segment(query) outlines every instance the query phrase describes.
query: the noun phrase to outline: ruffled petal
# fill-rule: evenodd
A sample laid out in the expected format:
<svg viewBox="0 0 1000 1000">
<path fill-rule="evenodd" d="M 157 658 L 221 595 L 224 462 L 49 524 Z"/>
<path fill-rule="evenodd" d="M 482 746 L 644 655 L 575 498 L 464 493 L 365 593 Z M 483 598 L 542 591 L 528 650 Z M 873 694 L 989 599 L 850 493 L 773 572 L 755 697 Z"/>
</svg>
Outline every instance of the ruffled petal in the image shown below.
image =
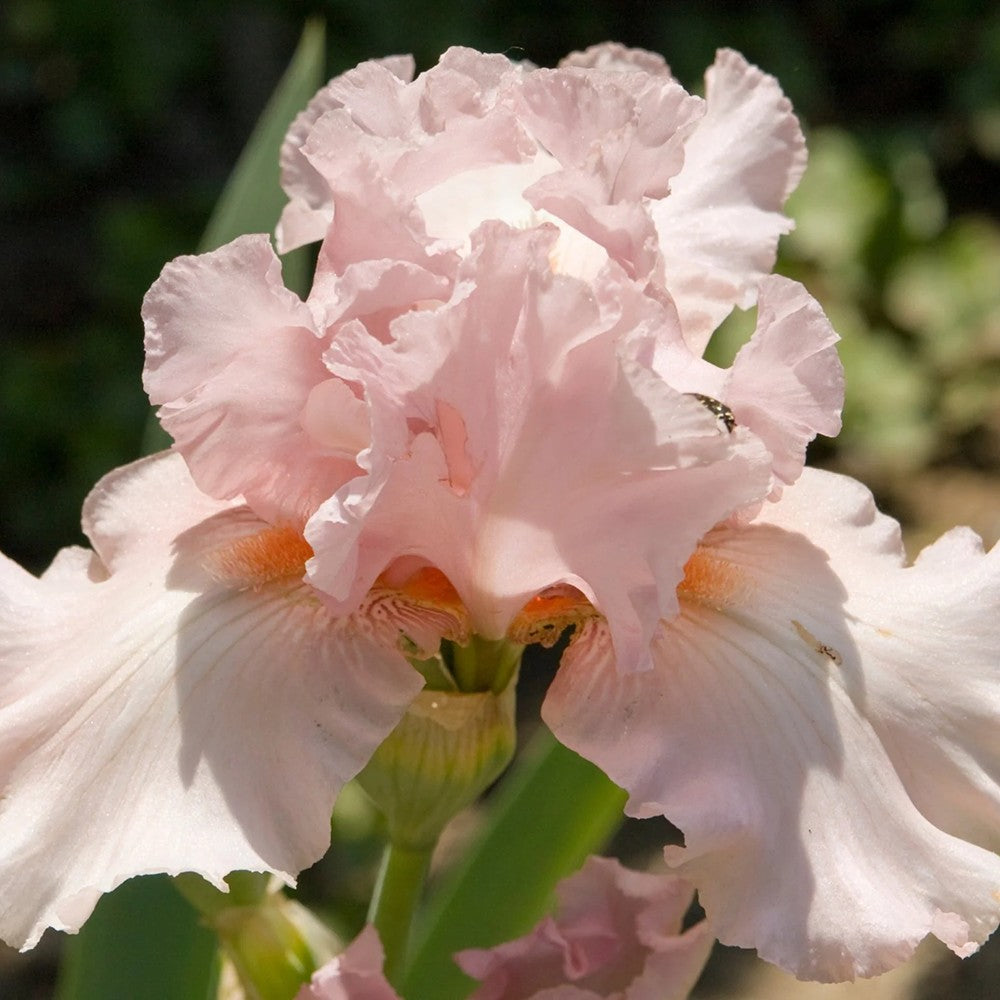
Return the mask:
<svg viewBox="0 0 1000 1000">
<path fill-rule="evenodd" d="M 551 231 L 517 232 L 493 223 L 474 236 L 476 250 L 463 264 L 454 296 L 446 306 L 407 314 L 392 324 L 392 343 L 381 344 L 358 326 L 343 330 L 327 353 L 331 369 L 347 381 L 362 384 L 370 409 L 373 447 L 358 459 L 368 471 L 319 510 L 306 529 L 317 556 L 310 564 L 310 580 L 345 608 L 353 607 L 375 578 L 397 559 L 416 556 L 441 570 L 457 589 L 480 633 L 499 638 L 525 602 L 545 587 L 564 582 L 581 588 L 611 620 L 624 670 L 642 666 L 656 621 L 676 607 L 675 589 L 690 550 L 712 523 L 767 493 L 767 452 L 746 432 L 727 433 L 698 402 L 671 389 L 644 364 L 645 341 L 671 320 L 670 314 L 632 287 L 619 273 L 609 271 L 596 287 L 550 271 Z"/>
<path fill-rule="evenodd" d="M 804 172 L 806 156 L 804 139 L 796 119 L 776 80 L 748 63 L 736 52 L 721 49 L 706 76 L 707 113 L 684 144 L 684 168 L 672 179 L 670 194 L 652 207 L 663 260 L 663 282 L 677 304 L 686 338 L 699 355 L 719 323 L 735 305 L 746 309 L 755 301 L 757 284 L 774 267 L 778 238 L 793 226 L 780 209 Z"/>
<path fill-rule="evenodd" d="M 310 983 L 303 987 L 296 996 L 295 1000 L 401 1000 L 383 976 L 384 951 L 375 928 L 368 924 L 353 942 L 338 956 L 314 974 Z"/>
<path fill-rule="evenodd" d="M 507 104 L 505 90 L 520 78 L 523 71 L 501 55 L 485 55 L 469 49 L 449 48 L 437 65 L 407 86 L 386 68 L 369 62 L 332 82 L 323 92 L 324 113 L 297 122 L 285 145 L 294 161 L 308 163 L 308 174 L 297 168 L 294 186 L 285 188 L 293 195 L 280 228 L 283 247 L 294 231 L 296 239 L 323 234 L 363 235 L 385 224 L 384 214 L 362 200 L 350 199 L 355 211 L 346 218 L 341 201 L 368 180 L 400 203 L 395 215 L 410 220 L 419 197 L 427 195 L 432 216 L 428 230 L 435 239 L 455 239 L 460 247 L 478 223 L 494 214 L 498 193 L 493 185 L 476 183 L 484 172 L 498 166 L 529 165 L 539 151 Z M 436 204 L 434 188 L 470 177 L 458 202 L 465 217 L 465 227 L 456 227 L 451 217 L 457 202 L 451 201 L 441 221 L 443 204 Z M 379 250 L 373 257 L 393 256 L 391 244 L 371 241 Z M 516 173 L 510 176 L 518 194 L 531 180 L 516 185 Z M 530 208 L 520 197 L 519 217 Z"/>
<path fill-rule="evenodd" d="M 771 498 L 780 496 L 780 484 L 794 482 L 804 465 L 806 446 L 819 433 L 833 436 L 839 431 L 844 389 L 843 369 L 835 348 L 838 337 L 819 305 L 801 285 L 774 274 L 761 281 L 756 329 L 750 341 L 739 351 L 730 369 L 721 369 L 693 353 L 676 335 L 656 338 L 652 367 L 676 390 L 700 395 L 704 404 L 714 410 L 728 427 L 744 427 L 758 437 L 771 454 L 775 483 Z"/>
<path fill-rule="evenodd" d="M 584 50 L 571 53 L 560 61 L 559 67 L 577 67 L 618 72 L 639 72 L 657 76 L 670 74 L 670 69 L 662 55 L 641 49 L 629 48 L 620 43 L 605 42 L 593 45 Z"/>
<path fill-rule="evenodd" d="M 559 251 L 566 271 L 591 279 L 609 255 L 632 277 L 670 294 L 679 305 L 686 337 L 700 355 L 714 328 L 735 304 L 752 305 L 757 284 L 773 265 L 778 237 L 792 226 L 780 209 L 804 168 L 804 143 L 796 121 L 776 82 L 730 51 L 721 52 L 707 76 L 708 102 L 685 92 L 659 56 L 610 44 L 572 55 L 551 71 L 460 48 L 448 50 L 437 65 L 411 82 L 400 70 L 369 62 L 332 82 L 293 127 L 286 144 L 286 188 L 292 197 L 280 227 L 282 246 L 321 236 L 364 234 L 384 226 L 385 214 L 349 197 L 356 210 L 345 218 L 340 202 L 366 182 L 388 190 L 408 228 L 424 230 L 436 249 L 468 254 L 470 232 L 492 218 L 522 228 L 556 220 L 567 246 Z"/>
<path fill-rule="evenodd" d="M 333 79 L 313 97 L 305 109 L 294 120 L 283 143 L 280 155 L 281 183 L 290 198 L 276 229 L 276 239 L 281 253 L 322 238 L 333 217 L 328 181 L 303 153 L 303 147 L 320 118 L 328 112 L 353 106 L 355 96 L 366 97 L 376 113 L 394 107 L 394 101 L 385 99 L 386 95 L 394 96 L 403 84 L 412 80 L 415 64 L 412 56 L 395 56 L 367 62 Z"/>
<path fill-rule="evenodd" d="M 704 102 L 692 96 L 667 75 L 563 70 L 537 71 L 526 76 L 519 95 L 524 104 L 523 120 L 535 138 L 558 160 L 562 169 L 547 174 L 525 191 L 525 198 L 538 209 L 547 211 L 598 244 L 634 278 L 647 278 L 656 262 L 656 231 L 648 207 L 649 199 L 663 198 L 669 191 L 671 180 L 684 163 L 684 140 L 704 112 Z"/>
<path fill-rule="evenodd" d="M 766 507 L 760 519 L 794 531 L 794 524 L 809 523 L 809 538 L 829 555 L 830 564 L 850 595 L 846 607 L 865 658 L 863 705 L 911 798 L 934 825 L 985 846 L 1000 847 L 1000 553 L 1000 546 L 984 554 L 980 538 L 967 528 L 954 528 L 920 553 L 912 567 L 906 568 L 896 523 L 878 512 L 864 486 L 810 470 L 802 487 L 784 503 Z M 845 521 L 854 528 L 848 539 L 839 528 Z"/>
<path fill-rule="evenodd" d="M 331 377 L 321 361 L 323 344 L 308 307 L 282 285 L 280 264 L 264 235 L 242 237 L 210 254 L 177 258 L 167 266 L 144 300 L 143 315 L 146 326 L 146 363 L 143 381 L 153 403 L 160 404 L 159 418 L 187 461 L 196 482 L 203 491 L 222 500 L 242 495 L 264 519 L 302 522 L 323 499 L 358 472 L 353 460 L 313 439 L 299 419 L 312 388 Z"/>
<path fill-rule="evenodd" d="M 866 489 L 850 480 L 809 470 L 749 526 L 718 528 L 688 563 L 678 617 L 664 627 L 654 646 L 654 671 L 644 675 L 617 677 L 603 626 L 592 622 L 570 647 L 543 711 L 559 738 L 590 759 L 630 792 L 629 813 L 667 816 L 682 829 L 686 847 L 667 847 L 667 861 L 694 882 L 720 941 L 757 948 L 761 956 L 806 978 L 832 981 L 879 974 L 907 960 L 923 937 L 933 933 L 961 956 L 976 950 L 1000 920 L 1000 858 L 962 838 L 995 838 L 1000 800 L 1000 697 L 1000 551 L 988 556 L 963 532 L 949 534 L 911 567 L 904 567 L 896 524 L 878 514 Z"/>
<path fill-rule="evenodd" d="M 818 303 L 800 284 L 776 275 L 765 277 L 760 285 L 757 326 L 752 339 L 738 352 L 721 392 L 739 424 L 745 425 L 763 440 L 772 456 L 775 476 L 788 485 L 797 479 L 805 462 L 806 445 L 819 433 L 832 437 L 839 433 L 844 394 L 843 370 L 835 345 L 839 338 Z"/>
<path fill-rule="evenodd" d="M 6 890 L 0 903 L 0 937 L 30 948 L 47 926 L 76 931 L 101 895 L 135 874 L 196 871 L 221 888 L 224 875 L 235 869 L 273 871 L 287 881 L 321 856 L 328 844 L 332 799 L 392 729 L 419 688 L 420 679 L 400 654 L 362 619 L 334 620 L 300 581 L 307 550 L 299 537 L 269 529 L 244 506 L 213 501 L 195 489 L 179 456 L 164 454 L 119 470 L 101 481 L 87 505 L 85 522 L 104 561 L 77 548 L 64 553 L 40 580 L 5 559 L 0 564 L 0 666 L 4 678 L 0 710 L 0 868 Z"/>
<path fill-rule="evenodd" d="M 693 897 L 691 885 L 675 877 L 629 871 L 612 859 L 591 857 L 580 871 L 564 880 L 555 890 L 559 901 L 555 915 L 545 919 L 526 936 L 490 949 L 469 949 L 454 956 L 459 967 L 482 982 L 470 1000 L 589 1000 L 685 1000 L 696 982 L 714 942 L 707 924 L 702 922 L 682 932 L 682 924 Z"/>
</svg>

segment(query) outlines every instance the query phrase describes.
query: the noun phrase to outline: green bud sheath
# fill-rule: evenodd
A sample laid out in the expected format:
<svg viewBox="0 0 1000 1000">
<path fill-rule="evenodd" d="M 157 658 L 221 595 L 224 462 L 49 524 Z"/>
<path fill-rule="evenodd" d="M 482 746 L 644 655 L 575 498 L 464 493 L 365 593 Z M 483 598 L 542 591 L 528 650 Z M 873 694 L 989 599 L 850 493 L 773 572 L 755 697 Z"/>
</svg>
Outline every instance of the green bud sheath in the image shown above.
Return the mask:
<svg viewBox="0 0 1000 1000">
<path fill-rule="evenodd" d="M 260 873 L 237 872 L 226 877 L 232 892 L 221 893 L 196 875 L 186 874 L 175 879 L 179 889 L 201 911 L 205 923 L 217 933 L 223 954 L 231 965 L 248 1000 L 290 1000 L 316 969 L 340 951 L 341 943 L 307 908 L 285 896 L 278 881 Z"/>
<path fill-rule="evenodd" d="M 397 846 L 420 851 L 432 847 L 448 822 L 486 789 L 510 763 L 516 745 L 514 678 L 500 694 L 484 691 L 468 693 L 453 691 L 425 690 L 419 694 L 393 733 L 384 741 L 357 780 L 386 816 L 390 841 Z"/>
</svg>

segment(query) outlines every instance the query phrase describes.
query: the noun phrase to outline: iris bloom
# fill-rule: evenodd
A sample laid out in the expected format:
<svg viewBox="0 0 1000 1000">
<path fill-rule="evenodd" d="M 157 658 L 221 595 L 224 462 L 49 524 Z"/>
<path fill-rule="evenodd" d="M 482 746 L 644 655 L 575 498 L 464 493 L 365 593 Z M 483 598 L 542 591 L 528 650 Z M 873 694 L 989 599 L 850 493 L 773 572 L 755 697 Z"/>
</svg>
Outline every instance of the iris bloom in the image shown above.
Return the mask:
<svg viewBox="0 0 1000 1000">
<path fill-rule="evenodd" d="M 0 781 L 1 935 L 30 946 L 46 926 L 76 929 L 102 893 L 135 873 L 196 870 L 217 885 L 232 868 L 274 871 L 287 881 L 324 852 L 333 797 L 396 725 L 424 682 L 407 661 L 474 638 L 515 646 L 573 635 L 542 711 L 554 733 L 628 790 L 630 815 L 667 815 L 686 837 L 666 861 L 696 886 L 717 935 L 811 979 L 875 975 L 906 959 L 929 932 L 964 956 L 977 948 L 1000 918 L 1000 862 L 988 848 L 999 821 L 1000 558 L 962 529 L 948 534 L 907 568 L 896 529 L 857 482 L 802 468 L 807 441 L 838 430 L 843 383 L 828 321 L 801 285 L 768 274 L 785 220 L 780 207 L 803 167 L 802 135 L 775 81 L 726 52 L 710 73 L 705 102 L 684 93 L 657 59 L 608 45 L 544 72 L 459 49 L 411 84 L 401 60 L 367 64 L 329 84 L 292 128 L 283 161 L 291 202 L 281 225 L 286 244 L 323 237 L 315 282 L 304 303 L 280 284 L 280 265 L 265 237 L 244 237 L 213 253 L 172 262 L 146 297 L 147 387 L 176 450 L 111 474 L 93 493 L 83 516 L 95 552 L 65 551 L 39 581 L 6 562 L 0 577 Z M 732 307 L 757 303 L 757 331 L 727 370 L 700 357 L 711 332 Z"/>
<path fill-rule="evenodd" d="M 295 1000 L 400 1000 L 399 996 L 382 974 L 384 954 L 377 932 L 369 924 L 342 953 L 315 973 L 308 984 L 302 987 Z"/>
<path fill-rule="evenodd" d="M 555 888 L 558 901 L 554 915 L 546 918 L 524 937 L 490 949 L 461 951 L 455 958 L 464 971 L 481 982 L 469 1000 L 685 1000 L 698 979 L 714 942 L 708 922 L 702 920 L 682 932 L 683 921 L 692 899 L 692 886 L 678 877 L 632 872 L 611 859 L 590 857 L 581 870 Z"/>
</svg>

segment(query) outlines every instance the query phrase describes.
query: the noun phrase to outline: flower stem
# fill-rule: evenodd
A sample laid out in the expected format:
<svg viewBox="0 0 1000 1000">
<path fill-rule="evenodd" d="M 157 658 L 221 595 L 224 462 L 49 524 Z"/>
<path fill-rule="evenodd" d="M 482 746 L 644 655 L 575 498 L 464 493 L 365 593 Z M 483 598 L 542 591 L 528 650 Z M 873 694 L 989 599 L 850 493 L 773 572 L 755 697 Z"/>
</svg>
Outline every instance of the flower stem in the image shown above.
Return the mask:
<svg viewBox="0 0 1000 1000">
<path fill-rule="evenodd" d="M 415 911 L 421 895 L 434 846 L 424 847 L 403 847 L 390 842 L 386 849 L 377 881 L 368 917 L 379 933 L 386 954 L 384 970 L 386 977 L 393 985 L 398 985 L 405 972 L 410 931 Z"/>
</svg>

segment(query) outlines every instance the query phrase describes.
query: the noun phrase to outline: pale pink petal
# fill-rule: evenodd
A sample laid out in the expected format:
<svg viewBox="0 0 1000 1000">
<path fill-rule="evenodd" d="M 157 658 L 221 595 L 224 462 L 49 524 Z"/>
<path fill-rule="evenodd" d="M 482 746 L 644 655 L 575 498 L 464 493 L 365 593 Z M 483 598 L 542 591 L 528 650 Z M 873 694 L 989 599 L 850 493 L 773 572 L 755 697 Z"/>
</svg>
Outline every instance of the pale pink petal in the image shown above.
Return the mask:
<svg viewBox="0 0 1000 1000">
<path fill-rule="evenodd" d="M 704 111 L 703 102 L 687 94 L 670 76 L 556 70 L 535 72 L 527 76 L 521 89 L 526 125 L 547 150 L 558 159 L 563 169 L 548 174 L 525 191 L 525 198 L 538 209 L 548 211 L 605 249 L 633 277 L 647 277 L 656 262 L 656 231 L 648 207 L 649 198 L 663 198 L 684 160 L 684 140 Z"/>
<path fill-rule="evenodd" d="M 321 248 L 317 271 L 320 278 L 326 272 L 342 276 L 353 265 L 363 262 L 382 262 L 381 269 L 394 262 L 408 262 L 437 274 L 453 274 L 457 263 L 456 255 L 447 247 L 439 247 L 427 233 L 423 218 L 415 202 L 379 173 L 376 164 L 367 158 L 340 174 L 336 190 L 332 196 L 336 206 L 337 222 L 332 226 Z"/>
<path fill-rule="evenodd" d="M 996 687 L 1000 672 L 1000 547 L 985 555 L 980 538 L 967 528 L 955 528 L 919 554 L 912 568 L 904 569 L 897 523 L 877 512 L 866 488 L 837 479 L 811 470 L 805 483 L 782 504 L 765 507 L 761 518 L 793 531 L 793 524 L 808 522 L 810 539 L 829 554 L 830 562 L 850 596 L 846 607 L 865 658 L 864 707 L 911 798 L 932 823 L 949 832 L 997 848 L 1000 825 L 1000 706 Z M 854 527 L 850 546 L 838 526 L 847 519 Z"/>
<path fill-rule="evenodd" d="M 310 983 L 302 987 L 294 1000 L 399 1000 L 399 996 L 386 980 L 382 972 L 384 961 L 384 951 L 375 928 L 368 924 L 353 942 L 338 956 L 314 974 Z"/>
<path fill-rule="evenodd" d="M 963 838 L 986 844 L 1000 817 L 1000 700 L 996 697 L 1000 650 L 1000 551 L 987 556 L 963 534 L 947 536 L 913 567 L 904 568 L 896 524 L 877 514 L 868 492 L 852 481 L 807 469 L 777 504 L 765 504 L 756 523 L 713 531 L 687 566 L 679 616 L 664 627 L 654 647 L 654 670 L 644 675 L 616 676 L 609 639 L 595 623 L 571 645 L 543 712 L 559 738 L 595 762 L 630 792 L 629 813 L 667 816 L 683 830 L 685 847 L 667 847 L 667 860 L 694 883 L 720 941 L 757 948 L 762 956 L 806 978 L 832 981 L 879 974 L 908 959 L 922 938 L 933 933 L 961 956 L 975 950 L 1000 920 L 1000 858 Z"/>
<path fill-rule="evenodd" d="M 451 280 L 418 264 L 398 259 L 367 260 L 347 265 L 342 275 L 327 269 L 329 258 L 322 254 L 320 266 L 316 273 L 310 303 L 329 327 L 360 318 L 368 330 L 381 339 L 388 339 L 388 327 L 391 320 L 402 313 L 430 302 L 447 298 L 451 291 Z"/>
<path fill-rule="evenodd" d="M 341 203 L 350 190 L 362 189 L 366 179 L 400 202 L 394 214 L 409 221 L 417 198 L 446 182 L 499 165 L 530 163 L 539 148 L 526 133 L 504 96 L 506 90 L 523 72 L 504 57 L 455 48 L 446 52 L 437 65 L 407 86 L 383 68 L 368 63 L 332 82 L 322 93 L 326 112 L 296 125 L 286 147 L 309 166 L 310 183 L 306 192 L 301 183 L 285 188 L 294 196 L 280 227 L 284 246 L 292 227 L 305 238 L 323 233 L 360 234 L 384 224 L 384 214 L 365 200 L 352 199 L 355 211 L 347 217 Z M 468 217 L 460 241 L 483 219 L 490 217 L 493 202 L 474 191 L 465 208 Z M 397 256 L 390 245 L 376 238 L 368 242 L 377 249 L 373 257 Z M 434 237 L 446 235 L 432 230 Z"/>
<path fill-rule="evenodd" d="M 142 311 L 146 327 L 145 386 L 165 428 L 174 438 L 200 488 L 221 500 L 243 495 L 264 519 L 303 521 L 322 500 L 358 472 L 352 457 L 325 447 L 309 435 L 299 419 L 313 388 L 330 377 L 321 359 L 323 344 L 308 307 L 282 285 L 280 264 L 265 236 L 245 236 L 212 253 L 176 259 L 168 265 L 147 294 Z"/>
<path fill-rule="evenodd" d="M 282 186 L 290 198 L 275 232 L 281 253 L 322 238 L 333 216 L 327 181 L 303 154 L 302 148 L 319 119 L 328 112 L 354 106 L 354 97 L 359 97 L 377 113 L 396 106 L 394 101 L 385 99 L 387 94 L 393 96 L 402 84 L 412 79 L 415 66 L 411 56 L 396 56 L 367 62 L 335 78 L 315 95 L 305 110 L 298 115 L 290 127 L 282 147 L 280 158 Z"/>
<path fill-rule="evenodd" d="M 640 49 L 629 48 L 619 43 L 606 42 L 593 45 L 582 51 L 576 51 L 565 57 L 559 63 L 560 67 L 577 67 L 620 72 L 640 72 L 653 75 L 670 75 L 670 69 L 663 57 L 659 54 Z"/>
<path fill-rule="evenodd" d="M 794 482 L 803 468 L 807 444 L 819 433 L 832 437 L 839 433 L 844 391 L 843 370 L 835 347 L 838 337 L 819 305 L 800 284 L 776 275 L 764 278 L 760 287 L 756 330 L 750 341 L 738 352 L 722 392 L 737 421 L 748 427 L 763 440 L 773 457 L 773 468 L 778 479 L 787 484 Z"/>
<path fill-rule="evenodd" d="M 844 388 L 843 371 L 835 346 L 838 338 L 818 303 L 797 283 L 773 274 L 761 282 L 756 330 L 748 343 L 739 351 L 731 368 L 725 371 L 694 355 L 676 339 L 660 338 L 655 348 L 654 367 L 670 385 L 681 391 L 703 394 L 728 407 L 733 421 L 757 435 L 770 452 L 777 485 L 771 497 L 780 495 L 780 483 L 793 483 L 804 465 L 806 446 L 819 433 L 834 437 L 839 431 Z"/>
<path fill-rule="evenodd" d="M 97 485 L 84 511 L 96 556 L 71 549 L 39 580 L 7 560 L 0 561 L 0 866 L 6 891 L 0 901 L 0 937 L 30 948 L 47 926 L 76 931 L 102 894 L 138 873 L 197 871 L 216 885 L 233 869 L 273 871 L 287 881 L 320 857 L 328 845 L 330 809 L 338 789 L 357 772 L 396 723 L 420 686 L 420 679 L 393 647 L 359 620 L 333 620 L 300 579 L 305 548 L 277 537 L 257 548 L 237 541 L 269 529 L 244 506 L 211 500 L 194 487 L 179 456 L 164 454 L 114 472 Z"/>
<path fill-rule="evenodd" d="M 435 67 L 408 83 L 406 74 L 369 62 L 332 82 L 293 128 L 285 147 L 286 187 L 292 197 L 281 226 L 282 245 L 320 237 L 353 240 L 357 234 L 380 233 L 388 218 L 399 218 L 425 248 L 468 254 L 470 232 L 491 218 L 522 228 L 557 219 L 566 243 L 578 250 L 560 249 L 561 266 L 589 279 L 601 267 L 592 250 L 599 247 L 637 280 L 653 279 L 652 291 L 669 293 L 679 304 L 686 339 L 700 354 L 715 327 L 734 305 L 751 306 L 758 283 L 773 265 L 778 237 L 791 226 L 780 209 L 804 168 L 804 144 L 796 121 L 776 82 L 732 52 L 722 51 L 707 76 L 707 102 L 684 92 L 659 56 L 608 43 L 568 57 L 556 70 L 539 70 L 467 49 L 450 49 Z M 390 214 L 351 194 L 369 185 L 384 192 L 378 199 L 398 202 Z M 380 256 L 357 246 L 353 256 L 342 247 L 335 253 L 338 274 L 350 263 Z M 346 197 L 354 209 L 345 217 L 340 206 Z M 381 256 L 398 256 L 388 242 Z"/>
<path fill-rule="evenodd" d="M 469 949 L 454 956 L 461 969 L 483 983 L 472 995 L 472 1000 L 583 1000 L 590 997 L 623 1000 L 684 1000 L 699 977 L 714 941 L 704 921 L 682 933 L 682 922 L 692 900 L 692 886 L 678 878 L 630 871 L 614 860 L 592 857 L 579 872 L 563 881 L 556 890 L 559 901 L 555 915 L 540 922 L 529 935 L 490 949 Z"/>
<path fill-rule="evenodd" d="M 663 283 L 678 305 L 686 340 L 700 354 L 716 327 L 735 305 L 746 309 L 755 302 L 757 284 L 773 267 L 779 237 L 793 226 L 780 209 L 802 175 L 806 157 L 804 140 L 797 121 L 776 80 L 747 63 L 738 53 L 722 49 L 706 75 L 707 113 L 684 144 L 684 168 L 672 179 L 670 194 L 651 208 L 663 257 Z"/>
<path fill-rule="evenodd" d="M 358 459 L 367 472 L 320 509 L 306 529 L 316 553 L 309 578 L 344 608 L 354 607 L 375 578 L 397 559 L 413 555 L 435 566 L 454 584 L 483 635 L 501 636 L 524 603 L 547 586 L 566 581 L 584 591 L 611 621 L 624 670 L 641 665 L 657 619 L 673 612 L 682 566 L 697 538 L 718 520 L 767 492 L 767 454 L 745 430 L 729 435 L 697 401 L 673 390 L 642 361 L 646 340 L 672 316 L 611 270 L 594 286 L 553 273 L 548 263 L 554 232 L 519 232 L 494 224 L 476 234 L 474 253 L 463 263 L 453 298 L 446 306 L 402 315 L 392 326 L 392 343 L 382 344 L 356 325 L 342 331 L 327 354 L 333 372 L 363 386 L 370 409 L 372 448 Z"/>
</svg>

